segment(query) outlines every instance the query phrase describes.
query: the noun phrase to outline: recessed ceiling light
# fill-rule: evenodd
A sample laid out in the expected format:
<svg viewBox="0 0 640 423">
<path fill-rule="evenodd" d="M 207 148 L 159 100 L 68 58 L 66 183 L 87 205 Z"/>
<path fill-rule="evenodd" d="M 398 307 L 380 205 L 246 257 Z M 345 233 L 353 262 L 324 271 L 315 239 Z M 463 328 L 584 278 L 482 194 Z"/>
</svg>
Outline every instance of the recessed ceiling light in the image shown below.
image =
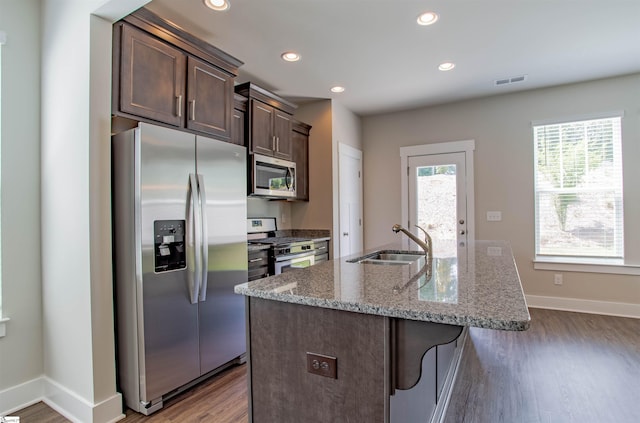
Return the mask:
<svg viewBox="0 0 640 423">
<path fill-rule="evenodd" d="M 205 5 L 210 8 L 217 11 L 222 11 L 226 10 L 230 8 L 230 4 L 228 0 L 203 0 Z"/>
<path fill-rule="evenodd" d="M 290 62 L 295 62 L 300 60 L 301 58 L 302 57 L 298 54 L 294 52 L 286 52 L 281 54 L 281 56 L 283 60 Z"/>
<path fill-rule="evenodd" d="M 455 66 L 455 64 L 451 62 L 444 62 L 438 66 L 438 69 L 441 71 L 447 71 L 452 70 Z"/>
<path fill-rule="evenodd" d="M 341 86 L 335 86 L 331 88 L 331 91 L 335 93 L 341 93 L 345 91 L 345 88 Z"/>
<path fill-rule="evenodd" d="M 417 20 L 417 24 L 425 26 L 430 25 L 434 23 L 438 20 L 439 16 L 434 12 L 425 12 L 418 16 Z"/>
</svg>

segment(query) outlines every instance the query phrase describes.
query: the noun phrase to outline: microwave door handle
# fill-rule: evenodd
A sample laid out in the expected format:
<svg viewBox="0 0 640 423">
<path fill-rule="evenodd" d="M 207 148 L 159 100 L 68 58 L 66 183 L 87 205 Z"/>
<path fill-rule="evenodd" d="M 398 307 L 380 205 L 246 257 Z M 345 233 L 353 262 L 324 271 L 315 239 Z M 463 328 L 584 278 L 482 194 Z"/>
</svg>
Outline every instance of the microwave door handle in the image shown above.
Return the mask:
<svg viewBox="0 0 640 423">
<path fill-rule="evenodd" d="M 197 174 L 201 219 L 201 247 L 197 247 L 201 249 L 201 270 L 199 300 L 201 302 L 206 301 L 206 294 L 208 282 L 208 236 L 207 213 L 206 192 L 203 175 Z"/>
<path fill-rule="evenodd" d="M 187 234 L 187 273 L 189 296 L 191 304 L 196 304 L 198 300 L 198 291 L 200 283 L 199 281 L 201 264 L 200 263 L 200 253 L 199 249 L 200 241 L 200 223 L 199 210 L 197 207 L 197 184 L 195 175 L 190 174 L 189 178 L 187 212 L 187 220 L 186 224 Z"/>
<path fill-rule="evenodd" d="M 287 167 L 287 173 L 285 177 L 285 183 L 288 190 L 290 190 L 292 189 L 293 181 L 293 173 L 291 168 L 289 167 Z M 291 184 L 290 182 L 291 180 Z"/>
</svg>

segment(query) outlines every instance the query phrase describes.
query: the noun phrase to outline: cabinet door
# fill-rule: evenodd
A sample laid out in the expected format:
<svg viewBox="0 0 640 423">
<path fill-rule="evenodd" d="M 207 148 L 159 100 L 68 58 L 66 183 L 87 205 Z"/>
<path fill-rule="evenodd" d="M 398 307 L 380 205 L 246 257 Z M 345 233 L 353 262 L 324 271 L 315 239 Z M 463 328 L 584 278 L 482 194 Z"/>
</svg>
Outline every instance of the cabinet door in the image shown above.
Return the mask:
<svg viewBox="0 0 640 423">
<path fill-rule="evenodd" d="M 238 145 L 244 145 L 244 137 L 245 114 L 242 110 L 234 109 L 233 112 L 232 129 L 231 138 L 231 142 Z"/>
<path fill-rule="evenodd" d="M 120 111 L 176 126 L 181 126 L 185 99 L 185 77 L 186 57 L 181 51 L 162 42 L 150 35 L 127 25 L 123 25 L 120 68 Z"/>
<path fill-rule="evenodd" d="M 251 100 L 251 144 L 250 148 L 253 153 L 257 153 L 269 156 L 273 156 L 273 152 L 275 147 L 275 142 L 273 132 L 273 117 L 275 110 L 274 108 L 270 106 L 255 100 Z"/>
<path fill-rule="evenodd" d="M 199 59 L 189 56 L 187 62 L 188 76 L 187 81 L 188 111 L 187 128 L 211 135 L 223 140 L 230 140 L 231 136 L 233 101 L 233 78 L 219 69 Z"/>
<path fill-rule="evenodd" d="M 293 156 L 292 151 L 292 144 L 291 140 L 292 134 L 292 120 L 291 115 L 287 114 L 276 109 L 274 111 L 274 119 L 273 123 L 274 127 L 274 135 L 276 138 L 276 147 L 273 155 L 275 157 L 287 160 L 292 160 Z"/>
<path fill-rule="evenodd" d="M 292 138 L 293 160 L 296 164 L 296 189 L 297 199 L 302 200 L 309 200 L 308 159 L 308 136 L 298 132 L 294 131 L 292 133 Z"/>
</svg>

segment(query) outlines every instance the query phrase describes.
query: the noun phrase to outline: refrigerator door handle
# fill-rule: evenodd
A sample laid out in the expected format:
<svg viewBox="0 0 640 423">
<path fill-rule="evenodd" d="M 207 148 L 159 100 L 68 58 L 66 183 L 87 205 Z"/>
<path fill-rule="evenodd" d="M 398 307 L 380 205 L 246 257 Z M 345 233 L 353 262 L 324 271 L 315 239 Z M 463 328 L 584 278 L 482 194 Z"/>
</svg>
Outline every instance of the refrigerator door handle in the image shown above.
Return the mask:
<svg viewBox="0 0 640 423">
<path fill-rule="evenodd" d="M 195 174 L 189 174 L 189 187 L 188 194 L 190 198 L 188 202 L 187 223 L 187 265 L 189 297 L 191 304 L 196 304 L 198 301 L 201 271 L 201 251 L 200 247 L 201 243 L 201 224 L 200 209 L 198 206 L 198 186 Z"/>
<path fill-rule="evenodd" d="M 200 283 L 199 301 L 205 301 L 206 297 L 208 278 L 208 236 L 207 211 L 206 190 L 203 175 L 199 174 L 197 175 L 198 181 L 198 188 L 200 205 L 201 221 L 201 251 L 202 263 Z"/>
</svg>

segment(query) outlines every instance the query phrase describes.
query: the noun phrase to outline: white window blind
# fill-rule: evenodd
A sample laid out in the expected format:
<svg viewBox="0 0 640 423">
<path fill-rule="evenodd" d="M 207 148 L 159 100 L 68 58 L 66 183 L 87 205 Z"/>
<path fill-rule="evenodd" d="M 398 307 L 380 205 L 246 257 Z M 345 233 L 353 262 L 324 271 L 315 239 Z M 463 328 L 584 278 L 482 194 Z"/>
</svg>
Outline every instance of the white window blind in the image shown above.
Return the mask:
<svg viewBox="0 0 640 423">
<path fill-rule="evenodd" d="M 540 257 L 546 256 L 588 258 L 624 259 L 623 244 L 623 192 L 621 142 L 621 116 L 534 126 L 535 160 L 535 205 L 536 209 L 535 226 L 536 255 Z"/>
</svg>

